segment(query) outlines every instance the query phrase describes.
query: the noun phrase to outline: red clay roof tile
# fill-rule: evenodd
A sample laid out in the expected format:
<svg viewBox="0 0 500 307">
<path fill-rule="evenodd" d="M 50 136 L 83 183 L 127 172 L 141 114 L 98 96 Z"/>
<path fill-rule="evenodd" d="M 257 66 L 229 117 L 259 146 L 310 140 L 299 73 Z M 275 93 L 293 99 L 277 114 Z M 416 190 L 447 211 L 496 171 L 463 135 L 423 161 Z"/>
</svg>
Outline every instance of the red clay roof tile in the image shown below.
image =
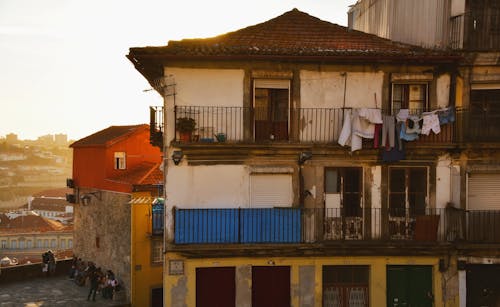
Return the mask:
<svg viewBox="0 0 500 307">
<path fill-rule="evenodd" d="M 71 144 L 70 147 L 74 148 L 74 147 L 97 146 L 106 146 L 112 141 L 123 137 L 129 135 L 133 133 L 139 129 L 143 129 L 145 128 L 149 129 L 149 125 L 145 124 L 139 125 L 117 126 L 111 126 L 79 140 Z"/>
<path fill-rule="evenodd" d="M 257 56 L 298 56 L 302 57 L 313 56 L 327 57 L 344 56 L 419 56 L 428 57 L 445 55 L 445 52 L 432 50 L 393 41 L 324 21 L 296 9 L 293 9 L 271 20 L 232 32 L 214 37 L 203 39 L 186 39 L 179 41 L 170 41 L 167 46 L 155 47 L 131 48 L 129 58 L 137 58 L 143 55 L 185 57 L 210 56 L 244 56 L 248 57 Z"/>
</svg>

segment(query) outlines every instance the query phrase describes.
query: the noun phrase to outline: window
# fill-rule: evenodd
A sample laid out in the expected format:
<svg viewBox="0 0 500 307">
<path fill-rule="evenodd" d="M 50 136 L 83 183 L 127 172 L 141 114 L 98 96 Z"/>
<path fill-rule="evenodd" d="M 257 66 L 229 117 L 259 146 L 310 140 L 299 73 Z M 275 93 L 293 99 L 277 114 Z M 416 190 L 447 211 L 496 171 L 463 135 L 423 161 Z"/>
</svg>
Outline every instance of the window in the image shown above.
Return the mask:
<svg viewBox="0 0 500 307">
<path fill-rule="evenodd" d="M 61 239 L 60 241 L 60 245 L 61 249 L 65 249 L 66 247 L 66 241 L 65 239 Z"/>
<path fill-rule="evenodd" d="M 428 110 L 428 93 L 427 84 L 417 84 L 393 84 L 392 95 L 392 108 L 393 114 L 397 114 L 400 109 L 409 109 L 411 113 L 420 113 L 424 111 Z"/>
<path fill-rule="evenodd" d="M 7 241 L 6 240 L 2 240 L 1 243 L 1 247 L 2 249 L 6 249 L 7 247 Z"/>
<path fill-rule="evenodd" d="M 151 249 L 152 247 L 151 256 L 151 262 L 154 264 L 163 264 L 164 257 L 163 252 L 163 241 L 161 240 L 153 240 L 155 239 L 151 240 Z"/>
<path fill-rule="evenodd" d="M 254 81 L 254 109 L 255 131 L 255 138 L 257 141 L 270 140 L 288 140 L 288 123 L 289 111 L 290 89 L 290 80 L 271 79 L 267 80 L 263 79 L 258 79 Z"/>
<path fill-rule="evenodd" d="M 72 239 L 68 239 L 68 248 L 72 248 L 73 246 L 73 240 Z"/>
<path fill-rule="evenodd" d="M 126 156 L 125 152 L 115 152 L 114 155 L 114 168 L 117 169 L 126 169 Z"/>
<path fill-rule="evenodd" d="M 410 167 L 406 168 L 394 167 L 389 168 L 389 206 L 391 215 L 398 216 L 405 216 L 407 211 L 412 215 L 425 213 L 427 194 L 427 168 L 423 167 Z"/>
<path fill-rule="evenodd" d="M 32 240 L 27 240 L 27 248 L 30 249 L 32 248 Z"/>
<path fill-rule="evenodd" d="M 323 306 L 335 306 L 344 307 L 351 306 L 369 306 L 369 295 L 368 291 L 369 287 L 369 266 L 323 266 L 323 272 L 322 276 L 323 280 Z"/>
<path fill-rule="evenodd" d="M 56 248 L 57 247 L 57 243 L 56 239 L 52 239 L 51 242 L 51 248 Z"/>
<path fill-rule="evenodd" d="M 11 249 L 17 249 L 17 241 L 15 240 L 13 240 L 9 243 L 11 243 Z"/>
<path fill-rule="evenodd" d="M 48 239 L 44 239 L 44 248 L 49 248 L 49 240 Z"/>
<path fill-rule="evenodd" d="M 42 246 L 42 240 L 41 239 L 37 239 L 36 243 L 36 247 L 39 248 L 43 247 Z"/>
<path fill-rule="evenodd" d="M 24 249 L 25 247 L 25 241 L 20 239 L 19 242 L 19 247 L 20 249 Z"/>
</svg>

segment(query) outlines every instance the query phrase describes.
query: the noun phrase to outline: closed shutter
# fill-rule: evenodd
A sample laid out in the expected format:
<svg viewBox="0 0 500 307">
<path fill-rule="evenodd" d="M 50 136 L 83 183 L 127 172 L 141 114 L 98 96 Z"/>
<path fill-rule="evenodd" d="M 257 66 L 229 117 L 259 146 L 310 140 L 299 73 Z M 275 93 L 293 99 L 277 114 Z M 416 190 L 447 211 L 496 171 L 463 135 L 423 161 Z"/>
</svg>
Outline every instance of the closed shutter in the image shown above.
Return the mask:
<svg viewBox="0 0 500 307">
<path fill-rule="evenodd" d="M 292 177 L 290 174 L 257 174 L 251 176 L 250 187 L 250 193 L 251 207 L 256 208 L 288 207 L 292 205 L 293 200 Z"/>
<path fill-rule="evenodd" d="M 290 87 L 290 80 L 272 79 L 256 79 L 254 83 L 256 89 L 257 88 L 261 88 L 278 89 L 289 89 Z"/>
<path fill-rule="evenodd" d="M 471 173 L 468 178 L 468 209 L 473 210 L 500 210 L 500 174 L 494 173 Z"/>
</svg>

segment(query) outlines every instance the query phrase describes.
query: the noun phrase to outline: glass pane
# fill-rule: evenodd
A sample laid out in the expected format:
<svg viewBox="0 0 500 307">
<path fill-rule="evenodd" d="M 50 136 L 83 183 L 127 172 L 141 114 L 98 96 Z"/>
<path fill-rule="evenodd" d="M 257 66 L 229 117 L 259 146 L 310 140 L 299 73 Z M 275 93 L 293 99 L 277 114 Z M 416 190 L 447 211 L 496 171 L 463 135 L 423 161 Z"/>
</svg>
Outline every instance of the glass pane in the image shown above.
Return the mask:
<svg viewBox="0 0 500 307">
<path fill-rule="evenodd" d="M 328 168 L 326 169 L 325 170 L 325 193 L 340 193 L 340 182 L 339 178 L 338 169 Z"/>
</svg>

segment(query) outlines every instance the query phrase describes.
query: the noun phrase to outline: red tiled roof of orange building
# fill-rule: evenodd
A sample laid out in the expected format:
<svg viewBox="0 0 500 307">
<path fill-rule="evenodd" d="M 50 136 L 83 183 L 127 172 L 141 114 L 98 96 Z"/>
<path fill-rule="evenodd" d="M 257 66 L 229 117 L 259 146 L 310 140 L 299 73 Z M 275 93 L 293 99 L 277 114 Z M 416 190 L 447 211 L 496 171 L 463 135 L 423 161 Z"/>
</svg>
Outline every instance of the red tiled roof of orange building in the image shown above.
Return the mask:
<svg viewBox="0 0 500 307">
<path fill-rule="evenodd" d="M 9 221 L 0 225 L 0 233 L 21 233 L 38 232 L 61 231 L 68 231 L 72 230 L 72 226 L 67 226 L 57 221 L 52 220 L 36 215 L 23 215 L 9 220 Z"/>
<path fill-rule="evenodd" d="M 163 180 L 162 172 L 159 169 L 160 164 L 151 162 L 143 162 L 132 168 L 127 170 L 118 176 L 106 179 L 108 180 L 122 183 L 126 183 L 135 185 L 146 184 L 161 184 Z"/>
<path fill-rule="evenodd" d="M 451 53 L 433 50 L 396 42 L 373 35 L 354 30 L 325 21 L 298 10 L 294 9 L 277 17 L 262 23 L 211 38 L 199 39 L 186 39 L 179 41 L 169 41 L 168 46 L 154 47 L 130 48 L 129 58 L 151 55 L 156 56 L 191 57 L 223 56 L 234 57 L 274 57 L 279 59 L 280 56 L 307 57 L 366 56 L 394 56 L 420 56 L 428 58 L 443 56 Z"/>
<path fill-rule="evenodd" d="M 70 147 L 74 148 L 74 147 L 97 146 L 108 146 L 115 141 L 117 141 L 141 129 L 147 128 L 149 131 L 149 125 L 145 124 L 139 125 L 117 126 L 111 126 L 79 140 L 71 144 Z"/>
</svg>

